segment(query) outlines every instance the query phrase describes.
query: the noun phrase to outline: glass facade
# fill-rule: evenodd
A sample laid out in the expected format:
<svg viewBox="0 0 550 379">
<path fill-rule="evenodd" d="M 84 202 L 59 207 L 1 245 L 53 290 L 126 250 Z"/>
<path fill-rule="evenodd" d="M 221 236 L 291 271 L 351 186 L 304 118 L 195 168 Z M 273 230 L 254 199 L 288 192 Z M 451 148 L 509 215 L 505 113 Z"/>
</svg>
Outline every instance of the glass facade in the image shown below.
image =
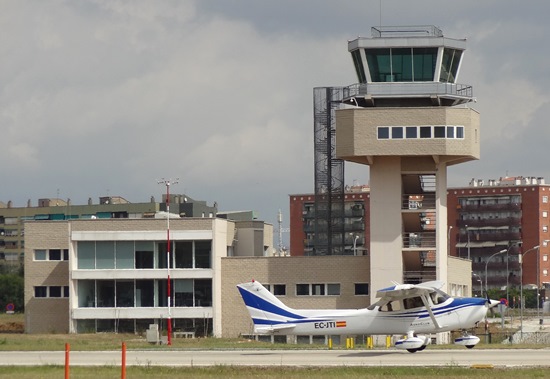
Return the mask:
<svg viewBox="0 0 550 379">
<path fill-rule="evenodd" d="M 140 241 L 79 241 L 77 247 L 77 269 L 151 269 L 166 268 L 167 255 L 166 242 Z M 206 269 L 211 268 L 211 240 L 199 240 L 197 241 L 172 241 L 170 268 L 201 268 Z"/>
</svg>

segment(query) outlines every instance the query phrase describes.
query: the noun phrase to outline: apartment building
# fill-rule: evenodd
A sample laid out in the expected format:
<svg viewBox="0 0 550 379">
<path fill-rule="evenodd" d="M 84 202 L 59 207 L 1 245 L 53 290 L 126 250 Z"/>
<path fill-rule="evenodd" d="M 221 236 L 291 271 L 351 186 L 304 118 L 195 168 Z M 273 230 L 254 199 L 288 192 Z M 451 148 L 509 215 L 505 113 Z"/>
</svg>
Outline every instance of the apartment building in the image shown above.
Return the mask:
<svg viewBox="0 0 550 379">
<path fill-rule="evenodd" d="M 133 203 L 120 196 L 104 196 L 99 198 L 99 203 L 94 203 L 90 197 L 86 204 L 75 204 L 69 199 L 65 200 L 57 198 L 40 198 L 35 206 L 29 199 L 26 206 L 16 206 L 12 201 L 0 202 L 0 260 L 15 264 L 21 262 L 25 246 L 25 237 L 24 222 L 31 221 L 89 219 L 116 219 L 153 218 L 157 212 L 166 210 L 166 195 L 164 194 L 161 202 L 157 202 L 153 196 L 149 202 Z M 175 194 L 170 197 L 170 206 L 171 212 L 186 217 L 217 217 L 217 204 L 210 206 L 204 201 L 200 201 L 183 194 Z"/>
<path fill-rule="evenodd" d="M 487 180 L 472 179 L 467 187 L 448 188 L 448 230 L 450 254 L 472 260 L 473 286 L 478 291 L 494 288 L 503 288 L 524 285 L 532 285 L 539 288 L 547 287 L 550 282 L 548 256 L 550 252 L 549 241 L 550 186 L 546 184 L 544 178 L 518 176 Z"/>
</svg>

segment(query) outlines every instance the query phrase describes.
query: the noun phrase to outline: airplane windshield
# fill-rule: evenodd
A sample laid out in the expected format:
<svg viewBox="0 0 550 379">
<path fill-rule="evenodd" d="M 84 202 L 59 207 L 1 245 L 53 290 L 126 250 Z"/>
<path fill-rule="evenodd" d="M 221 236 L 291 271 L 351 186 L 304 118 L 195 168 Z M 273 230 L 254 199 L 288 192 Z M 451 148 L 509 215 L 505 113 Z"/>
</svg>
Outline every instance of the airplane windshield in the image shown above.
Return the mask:
<svg viewBox="0 0 550 379">
<path fill-rule="evenodd" d="M 431 298 L 434 305 L 440 304 L 446 301 L 450 296 L 444 292 L 438 289 L 436 289 L 434 293 L 433 291 L 430 295 Z"/>
</svg>

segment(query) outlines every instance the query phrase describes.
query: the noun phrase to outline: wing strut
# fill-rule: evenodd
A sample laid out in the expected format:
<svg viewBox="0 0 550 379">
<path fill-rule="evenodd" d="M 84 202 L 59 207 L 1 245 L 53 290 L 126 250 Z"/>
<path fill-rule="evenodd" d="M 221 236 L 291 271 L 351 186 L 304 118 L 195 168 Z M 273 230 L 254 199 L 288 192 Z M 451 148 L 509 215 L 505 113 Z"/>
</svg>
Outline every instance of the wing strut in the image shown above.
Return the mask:
<svg viewBox="0 0 550 379">
<path fill-rule="evenodd" d="M 428 301 L 427 295 L 424 293 L 420 296 L 426 309 L 428 312 L 432 321 L 433 322 L 436 329 L 441 329 L 441 327 L 436 319 L 434 314 L 433 313 L 430 305 Z"/>
</svg>

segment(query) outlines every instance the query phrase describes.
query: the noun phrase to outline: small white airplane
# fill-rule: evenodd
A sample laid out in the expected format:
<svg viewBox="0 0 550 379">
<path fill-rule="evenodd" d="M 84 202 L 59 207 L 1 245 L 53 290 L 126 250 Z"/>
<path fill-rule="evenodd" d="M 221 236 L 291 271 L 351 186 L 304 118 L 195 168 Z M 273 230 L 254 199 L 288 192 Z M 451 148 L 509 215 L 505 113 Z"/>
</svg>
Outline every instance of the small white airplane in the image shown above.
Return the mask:
<svg viewBox="0 0 550 379">
<path fill-rule="evenodd" d="M 415 285 L 409 284 L 399 284 L 377 291 L 378 302 L 364 309 L 331 310 L 293 309 L 288 307 L 257 281 L 237 285 L 237 286 L 253 321 L 255 334 L 306 335 L 405 335 L 395 343 L 396 348 L 406 350 L 412 353 L 423 350 L 431 342 L 427 334 L 457 330 L 462 330 L 462 336 L 455 339 L 454 343 L 472 349 L 480 340 L 477 336 L 471 335 L 465 330 L 472 328 L 486 317 L 487 310 L 497 305 L 499 301 L 480 298 L 453 298 L 441 290 L 443 283 L 438 280 Z"/>
</svg>

